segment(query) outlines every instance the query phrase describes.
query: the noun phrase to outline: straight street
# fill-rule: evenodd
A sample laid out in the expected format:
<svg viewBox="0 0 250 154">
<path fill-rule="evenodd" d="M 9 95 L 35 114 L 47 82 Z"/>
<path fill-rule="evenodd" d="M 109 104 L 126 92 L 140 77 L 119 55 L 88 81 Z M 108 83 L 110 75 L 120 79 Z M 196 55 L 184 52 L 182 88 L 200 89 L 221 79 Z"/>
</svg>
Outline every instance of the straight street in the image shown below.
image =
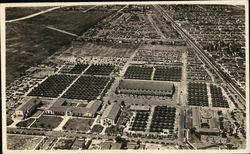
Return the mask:
<svg viewBox="0 0 250 154">
<path fill-rule="evenodd" d="M 233 82 L 231 78 L 220 69 L 217 64 L 208 57 L 201 48 L 201 47 L 198 46 L 195 41 L 191 39 L 191 37 L 186 34 L 186 33 L 166 12 L 166 11 L 159 6 L 158 5 L 154 5 L 154 6 L 166 19 L 171 21 L 172 25 L 179 33 L 179 34 L 183 36 L 187 41 L 195 50 L 203 61 L 205 63 L 212 68 L 219 77 L 226 83 L 227 83 L 230 88 L 241 98 L 244 103 L 245 101 L 245 93 L 239 89 L 239 87 Z"/>
<path fill-rule="evenodd" d="M 61 6 L 56 6 L 58 7 L 54 7 L 40 12 L 36 13 L 23 17 L 15 19 L 9 20 L 6 21 L 6 23 L 14 22 L 23 20 L 31 18 L 45 13 L 55 10 L 61 8 Z"/>
</svg>

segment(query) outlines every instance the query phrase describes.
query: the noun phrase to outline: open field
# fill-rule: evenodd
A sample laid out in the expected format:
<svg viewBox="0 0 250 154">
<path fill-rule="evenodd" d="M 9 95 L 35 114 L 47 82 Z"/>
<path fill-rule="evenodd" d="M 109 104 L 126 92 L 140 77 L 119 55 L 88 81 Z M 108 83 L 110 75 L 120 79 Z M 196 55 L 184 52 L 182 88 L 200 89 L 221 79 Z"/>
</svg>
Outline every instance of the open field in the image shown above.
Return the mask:
<svg viewBox="0 0 250 154">
<path fill-rule="evenodd" d="M 94 120 L 92 119 L 85 119 L 75 118 L 71 118 L 73 119 L 69 119 L 65 125 L 63 127 L 64 130 L 69 130 L 80 131 L 84 131 L 84 132 L 88 131 Z"/>
<path fill-rule="evenodd" d="M 6 9 L 6 20 L 10 20 L 19 18 L 32 14 L 45 10 L 50 8 L 52 7 L 9 7 L 7 8 Z"/>
<path fill-rule="evenodd" d="M 22 73 L 30 67 L 38 64 L 56 52 L 64 47 L 69 47 L 73 36 L 67 35 L 67 34 L 52 30 L 47 28 L 47 26 L 51 26 L 59 29 L 68 31 L 80 35 L 92 26 L 102 19 L 110 14 L 112 12 L 95 11 L 84 13 L 81 11 L 65 11 L 61 8 L 35 17 L 24 20 L 6 24 L 6 52 L 7 64 L 6 68 L 7 72 L 7 84 L 13 81 L 22 75 Z"/>
<path fill-rule="evenodd" d="M 74 33 L 78 35 L 80 35 L 94 25 L 99 21 L 107 16 L 113 12 L 95 11 L 87 12 L 83 13 L 82 11 L 76 10 L 67 11 L 62 8 L 56 10 L 40 15 L 36 17 L 25 20 L 23 22 L 27 24 L 34 24 L 34 23 L 41 26 L 49 26 Z"/>
<path fill-rule="evenodd" d="M 14 150 L 33 150 L 35 147 L 39 142 L 42 138 L 42 137 L 29 136 L 21 135 L 7 135 L 7 149 Z"/>
<path fill-rule="evenodd" d="M 65 34 L 56 32 L 45 28 L 35 24 L 27 25 L 21 22 L 16 22 L 14 23 L 7 23 L 6 26 L 6 63 L 7 77 L 6 79 L 8 84 L 13 81 L 21 75 L 27 69 L 31 66 L 35 66 L 50 56 L 59 49 L 63 46 L 69 46 L 72 37 Z"/>
<path fill-rule="evenodd" d="M 44 116 L 44 115 L 40 117 L 31 125 L 31 127 L 36 128 L 40 128 L 51 129 L 55 128 L 60 124 L 63 119 L 61 117 L 49 116 Z"/>
</svg>

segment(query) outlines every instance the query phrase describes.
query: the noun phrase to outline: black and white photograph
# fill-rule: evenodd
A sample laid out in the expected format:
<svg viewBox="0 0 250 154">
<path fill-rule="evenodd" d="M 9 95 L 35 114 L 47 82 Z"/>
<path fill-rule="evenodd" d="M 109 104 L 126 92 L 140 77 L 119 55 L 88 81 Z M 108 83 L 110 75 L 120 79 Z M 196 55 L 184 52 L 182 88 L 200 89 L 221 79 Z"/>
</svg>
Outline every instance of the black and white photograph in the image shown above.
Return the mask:
<svg viewBox="0 0 250 154">
<path fill-rule="evenodd" d="M 249 152 L 249 81 L 248 2 L 242 1 L 202 1 L 134 2 L 34 3 L 13 3 L 1 5 L 1 43 L 2 119 L 2 129 L 4 153 L 26 153 L 47 152 L 85 153 L 92 152 L 101 153 L 118 152 L 145 153 L 150 151 L 166 153 L 205 152 L 217 153 L 222 152 L 245 153 Z"/>
</svg>

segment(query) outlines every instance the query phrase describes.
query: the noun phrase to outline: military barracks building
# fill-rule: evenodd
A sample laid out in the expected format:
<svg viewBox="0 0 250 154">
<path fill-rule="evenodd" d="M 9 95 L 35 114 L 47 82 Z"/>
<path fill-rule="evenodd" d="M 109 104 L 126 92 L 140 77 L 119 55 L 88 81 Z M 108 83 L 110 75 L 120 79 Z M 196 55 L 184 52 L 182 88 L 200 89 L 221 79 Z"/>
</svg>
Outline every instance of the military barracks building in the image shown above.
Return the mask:
<svg viewBox="0 0 250 154">
<path fill-rule="evenodd" d="M 34 112 L 41 103 L 41 100 L 35 98 L 31 98 L 28 102 L 22 104 L 17 108 L 15 112 L 15 116 L 20 119 L 24 119 L 27 118 L 33 114 L 31 113 L 35 113 Z"/>
<path fill-rule="evenodd" d="M 175 91 L 175 87 L 174 84 L 161 81 L 153 81 L 137 80 L 125 79 L 121 81 L 117 89 L 117 93 L 120 94 L 129 94 L 144 95 L 159 96 L 163 96 L 172 97 Z"/>
<path fill-rule="evenodd" d="M 60 98 L 47 110 L 46 111 L 47 114 L 64 115 L 72 116 L 85 117 L 93 118 L 97 115 L 97 111 L 98 111 L 101 109 L 102 103 L 101 101 L 92 101 L 87 104 L 88 105 L 84 107 L 80 106 L 71 106 L 72 101 L 68 100 L 61 98 Z"/>
<path fill-rule="evenodd" d="M 115 125 L 121 112 L 121 107 L 119 103 L 112 103 L 112 104 L 107 106 L 107 107 L 104 111 L 101 117 L 101 125 L 106 126 L 108 126 Z"/>
</svg>

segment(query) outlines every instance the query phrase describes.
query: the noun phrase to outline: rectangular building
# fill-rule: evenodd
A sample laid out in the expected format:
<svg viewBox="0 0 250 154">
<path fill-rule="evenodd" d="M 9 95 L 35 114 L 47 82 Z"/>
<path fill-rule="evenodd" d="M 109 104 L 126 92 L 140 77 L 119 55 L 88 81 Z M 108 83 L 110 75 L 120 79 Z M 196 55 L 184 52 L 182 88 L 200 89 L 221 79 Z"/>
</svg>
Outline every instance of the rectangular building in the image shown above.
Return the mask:
<svg viewBox="0 0 250 154">
<path fill-rule="evenodd" d="M 60 98 L 45 112 L 49 114 L 62 115 L 74 116 L 85 117 L 93 118 L 96 116 L 97 112 L 98 111 L 99 111 L 102 105 L 102 102 L 100 101 L 93 101 L 89 102 L 87 106 L 86 107 L 74 106 L 69 105 L 72 104 L 72 101 L 67 99 Z"/>
<path fill-rule="evenodd" d="M 108 105 L 108 106 L 104 111 L 101 117 L 101 125 L 106 126 L 104 125 L 108 126 L 115 125 L 118 119 L 120 112 L 121 107 L 120 104 L 114 103 L 110 104 L 112 105 Z"/>
<path fill-rule="evenodd" d="M 145 106 L 139 105 L 131 105 L 130 108 L 131 111 L 150 111 L 150 106 L 148 105 L 143 105 Z"/>
<path fill-rule="evenodd" d="M 34 113 L 34 112 L 41 103 L 41 100 L 40 99 L 32 98 L 27 102 L 22 104 L 16 109 L 15 114 L 16 117 L 22 119 L 24 119 L 28 117 Z"/>
<path fill-rule="evenodd" d="M 121 81 L 117 89 L 117 93 L 122 94 L 131 94 L 144 95 L 161 96 L 165 96 L 172 97 L 175 91 L 175 87 L 174 84 L 162 81 L 158 81 L 142 80 L 138 80 L 126 79 Z"/>
</svg>

